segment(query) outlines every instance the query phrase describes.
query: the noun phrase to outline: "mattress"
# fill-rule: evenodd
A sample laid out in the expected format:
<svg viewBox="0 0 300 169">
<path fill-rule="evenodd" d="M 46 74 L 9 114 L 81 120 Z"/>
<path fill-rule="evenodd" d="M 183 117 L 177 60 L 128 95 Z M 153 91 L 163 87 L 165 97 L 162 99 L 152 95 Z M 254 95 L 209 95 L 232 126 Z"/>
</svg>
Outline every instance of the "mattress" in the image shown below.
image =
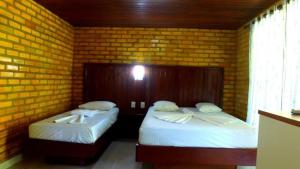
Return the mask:
<svg viewBox="0 0 300 169">
<path fill-rule="evenodd" d="M 51 140 L 68 142 L 77 143 L 90 144 L 95 143 L 98 138 L 108 129 L 116 122 L 119 110 L 118 108 L 114 108 L 108 111 L 102 111 L 92 117 L 88 117 L 84 118 L 83 123 L 76 123 L 72 124 L 64 123 L 54 123 L 53 121 L 60 118 L 70 116 L 70 112 L 66 112 L 43 120 L 32 124 L 29 127 L 29 137 L 35 139 Z"/>
<path fill-rule="evenodd" d="M 218 148 L 256 148 L 257 146 L 258 133 L 256 129 L 252 127 L 243 121 L 236 118 L 224 112 L 221 112 L 210 114 L 214 116 L 226 117 L 226 119 L 231 118 L 232 120 L 230 123 L 218 124 L 213 123 L 200 119 L 194 117 L 185 124 L 167 122 L 156 118 L 154 116 L 155 113 L 161 113 L 154 110 L 153 107 L 150 107 L 142 124 L 139 131 L 139 143 L 145 145 L 165 146 L 188 147 L 195 147 Z M 194 112 L 201 113 L 195 108 L 187 108 Z"/>
</svg>

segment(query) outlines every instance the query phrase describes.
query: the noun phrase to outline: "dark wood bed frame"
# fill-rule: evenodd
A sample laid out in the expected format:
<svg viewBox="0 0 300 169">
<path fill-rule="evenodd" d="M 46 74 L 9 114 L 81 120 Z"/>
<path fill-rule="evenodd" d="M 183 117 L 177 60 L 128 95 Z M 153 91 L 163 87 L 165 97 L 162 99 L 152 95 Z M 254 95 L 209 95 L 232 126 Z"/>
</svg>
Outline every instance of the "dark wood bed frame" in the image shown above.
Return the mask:
<svg viewBox="0 0 300 169">
<path fill-rule="evenodd" d="M 161 75 L 172 74 L 173 70 L 169 68 L 161 67 L 150 68 L 150 71 L 155 77 L 148 77 L 150 81 L 148 87 L 151 86 L 147 91 L 155 91 L 145 96 L 151 99 L 147 102 L 151 104 L 161 98 L 173 100 L 180 106 L 190 107 L 194 107 L 196 103 L 201 101 L 212 102 L 222 108 L 223 92 L 223 68 L 201 67 L 177 67 L 177 77 L 167 76 L 163 76 Z M 136 146 L 136 162 L 143 162 L 152 163 L 157 168 L 172 168 L 172 166 L 184 165 L 225 166 L 232 166 L 232 168 L 236 168 L 236 166 L 255 166 L 256 162 L 256 148 L 217 148 L 195 147 L 182 147 L 160 146 L 155 146 L 143 145 L 138 143 Z M 172 89 L 169 93 L 164 92 L 165 88 L 161 88 L 161 86 L 167 86 Z M 176 91 L 180 95 L 175 100 L 172 92 Z M 174 81 L 174 79 L 183 79 L 180 81 Z M 156 83 L 158 81 L 158 85 L 154 85 L 151 83 Z"/>
<path fill-rule="evenodd" d="M 165 166 L 168 165 L 172 166 L 173 165 L 202 165 L 225 166 L 255 166 L 256 162 L 256 149 L 254 148 L 245 149 L 241 148 L 216 148 L 194 147 L 183 147 L 161 146 L 151 146 L 147 145 L 137 144 L 136 147 L 136 161 L 139 162 L 153 163 L 156 167 L 161 165 Z"/>
<path fill-rule="evenodd" d="M 109 145 L 114 138 L 113 133 L 114 133 L 115 125 L 113 125 L 99 138 L 98 138 L 96 142 L 92 144 L 72 143 L 70 142 L 56 141 L 36 139 L 29 139 L 28 146 L 28 151 L 32 153 L 38 153 L 45 158 L 47 162 L 54 163 L 74 164 L 79 165 L 85 165 L 90 163 L 96 161 Z"/>
<path fill-rule="evenodd" d="M 35 139 L 28 138 L 27 143 L 26 153 L 30 154 L 31 153 L 37 153 L 44 157 L 45 157 L 46 161 L 52 163 L 59 163 L 81 165 L 85 165 L 90 163 L 96 161 L 99 157 L 106 149 L 115 137 L 116 129 L 118 124 L 115 123 L 100 137 L 92 144 L 73 143 L 69 142 L 58 141 Z M 89 101 L 100 100 L 93 97 L 91 90 L 95 90 L 96 89 L 88 86 L 85 86 L 83 93 L 83 101 L 85 102 Z M 89 77 L 94 72 L 88 72 L 84 71 L 83 73 L 84 81 L 84 85 L 91 80 Z M 92 81 L 94 87 L 98 81 Z M 96 67 L 101 67 L 101 64 Z M 106 101 L 111 99 L 107 98 Z"/>
</svg>

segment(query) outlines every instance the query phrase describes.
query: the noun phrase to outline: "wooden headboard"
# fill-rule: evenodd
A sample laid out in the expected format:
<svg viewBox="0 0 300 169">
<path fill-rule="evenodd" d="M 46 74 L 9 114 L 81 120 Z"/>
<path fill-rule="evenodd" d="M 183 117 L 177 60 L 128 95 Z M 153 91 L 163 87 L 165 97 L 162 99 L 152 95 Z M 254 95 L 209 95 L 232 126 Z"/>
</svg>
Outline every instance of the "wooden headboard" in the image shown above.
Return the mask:
<svg viewBox="0 0 300 169">
<path fill-rule="evenodd" d="M 221 107 L 222 107 L 223 93 L 223 68 L 217 67 L 197 67 L 175 66 L 151 65 L 145 65 L 145 69 L 146 71 L 144 80 L 140 81 L 135 81 L 131 72 L 134 65 L 124 64 L 96 64 L 88 63 L 84 65 L 84 101 L 103 100 L 110 100 L 116 103 L 120 109 L 120 112 L 133 113 L 145 112 L 145 110 L 140 109 L 140 102 L 144 101 L 146 104 L 146 109 L 158 100 L 168 100 L 176 102 L 180 106 L 188 106 L 193 107 L 198 102 L 202 101 L 211 102 Z M 137 108 L 134 109 L 130 108 L 130 104 L 131 100 L 137 102 Z"/>
</svg>

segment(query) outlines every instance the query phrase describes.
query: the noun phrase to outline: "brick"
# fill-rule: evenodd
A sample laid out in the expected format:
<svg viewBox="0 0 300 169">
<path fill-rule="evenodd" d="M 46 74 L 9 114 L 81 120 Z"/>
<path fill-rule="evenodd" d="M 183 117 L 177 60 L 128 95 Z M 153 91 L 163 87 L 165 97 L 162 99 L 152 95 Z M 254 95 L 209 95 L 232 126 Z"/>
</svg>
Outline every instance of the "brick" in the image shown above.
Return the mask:
<svg viewBox="0 0 300 169">
<path fill-rule="evenodd" d="M 25 77 L 25 73 L 19 73 L 15 72 L 13 76 L 17 78 L 24 78 Z"/>
<path fill-rule="evenodd" d="M 30 80 L 21 80 L 21 84 L 24 85 L 31 84 Z"/>
<path fill-rule="evenodd" d="M 8 23 L 8 19 L 4 17 L 0 16 L 0 24 L 7 24 Z"/>
<path fill-rule="evenodd" d="M 14 30 L 14 33 L 16 36 L 24 38 L 25 37 L 25 33 L 21 31 L 18 30 Z"/>
<path fill-rule="evenodd" d="M 15 2 L 15 6 L 19 9 L 23 10 L 21 11 L 26 11 L 27 8 L 22 4 L 18 2 Z"/>
<path fill-rule="evenodd" d="M 21 51 L 25 51 L 25 46 L 20 45 L 18 44 L 14 44 L 13 47 L 15 50 Z"/>
<path fill-rule="evenodd" d="M 5 94 L 0 94 L 0 100 L 6 100 L 7 99 L 7 95 Z"/>
<path fill-rule="evenodd" d="M 15 20 L 13 21 L 19 22 L 17 23 L 24 24 L 25 23 L 25 19 L 20 16 L 16 15 L 14 15 L 13 19 Z"/>
<path fill-rule="evenodd" d="M 10 86 L 0 86 L 0 91 L 1 93 L 10 92 L 12 91 L 12 87 Z"/>
<path fill-rule="evenodd" d="M 7 80 L 5 79 L 0 79 L 0 85 L 6 85 L 7 84 Z"/>
<path fill-rule="evenodd" d="M 12 62 L 12 58 L 4 56 L 0 56 L 0 62 Z"/>
<path fill-rule="evenodd" d="M 24 19 L 29 20 L 31 20 L 32 17 L 27 13 L 23 12 L 22 11 L 21 15 Z"/>
<path fill-rule="evenodd" d="M 2 16 L 4 16 L 8 18 L 13 18 L 13 15 L 10 11 L 2 9 L 3 8 L 0 8 L 0 12 Z"/>
<path fill-rule="evenodd" d="M 0 75 L 3 77 L 13 77 L 13 72 L 0 72 Z"/>
<path fill-rule="evenodd" d="M 19 119 L 23 117 L 24 117 L 25 114 L 23 113 L 18 113 L 13 115 L 13 119 Z"/>
<path fill-rule="evenodd" d="M 17 99 L 19 96 L 19 94 L 17 93 L 8 93 L 7 98 L 10 99 Z"/>
<path fill-rule="evenodd" d="M 7 5 L 4 1 L 0 1 L 0 7 L 6 8 L 7 6 Z"/>
<path fill-rule="evenodd" d="M 6 115 L 8 116 L 1 116 L 0 119 L 0 123 L 6 122 L 12 120 L 12 116 L 10 115 Z M 1 108 L 7 107 L 12 105 L 12 104 L 11 100 L 10 102 L 0 102 L 0 108 L 3 107 Z"/>
<path fill-rule="evenodd" d="M 11 33 L 9 34 L 13 33 L 13 31 L 14 29 L 8 25 L 6 24 L 0 24 L 0 29 L 1 31 L 7 33 Z"/>
<path fill-rule="evenodd" d="M 9 35 L 7 35 L 7 39 L 14 42 L 19 42 L 19 38 L 15 36 Z"/>
<path fill-rule="evenodd" d="M 18 59 L 14 58 L 13 61 L 14 63 L 19 64 L 24 64 L 25 63 L 23 59 Z"/>
<path fill-rule="evenodd" d="M 14 45 L 10 42 L 4 41 L 5 40 L 0 40 L 0 46 L 3 47 L 12 48 L 13 46 Z"/>
<path fill-rule="evenodd" d="M 21 27 L 22 26 L 18 23 L 10 20 L 9 23 L 9 25 L 17 29 L 20 29 Z"/>
<path fill-rule="evenodd" d="M 36 15 L 36 12 L 33 10 L 29 8 L 27 8 L 26 12 L 32 16 L 33 17 L 37 16 Z"/>
<path fill-rule="evenodd" d="M 8 50 L 6 51 L 7 55 L 12 56 L 19 56 L 19 52 L 14 50 Z"/>
<path fill-rule="evenodd" d="M 14 6 L 10 5 L 8 7 L 8 11 L 12 12 L 14 15 L 20 15 L 21 11 L 20 13 L 20 10 L 15 8 Z"/>
<path fill-rule="evenodd" d="M 14 0 L 3 0 L 7 2 L 5 3 L 12 4 L 14 3 Z"/>
<path fill-rule="evenodd" d="M 6 34 L 2 32 L 0 32 L 0 38 L 6 39 L 4 38 L 6 38 Z"/>
<path fill-rule="evenodd" d="M 6 65 L 6 69 L 9 70 L 13 70 L 17 71 L 18 70 L 18 66 L 14 65 Z"/>
</svg>

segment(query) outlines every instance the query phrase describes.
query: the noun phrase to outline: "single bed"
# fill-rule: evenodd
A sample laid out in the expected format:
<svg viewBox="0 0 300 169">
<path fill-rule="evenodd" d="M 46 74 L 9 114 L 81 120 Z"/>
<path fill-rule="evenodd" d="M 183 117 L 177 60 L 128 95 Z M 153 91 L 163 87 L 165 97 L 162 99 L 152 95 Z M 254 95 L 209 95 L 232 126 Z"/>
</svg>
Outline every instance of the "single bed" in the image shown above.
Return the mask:
<svg viewBox="0 0 300 169">
<path fill-rule="evenodd" d="M 154 163 L 155 165 L 178 164 L 212 165 L 227 165 L 238 166 L 236 165 L 248 166 L 255 165 L 256 158 L 257 136 L 257 131 L 242 121 L 226 113 L 221 112 L 210 114 L 204 114 L 210 116 L 215 116 L 219 118 L 230 119 L 227 123 L 222 123 L 218 124 L 194 117 L 185 124 L 173 123 L 164 121 L 157 119 L 154 115 L 161 112 L 156 112 L 153 107 L 150 107 L 142 124 L 139 131 L 139 140 L 136 148 L 136 160 L 139 162 L 145 162 Z M 187 108 L 194 112 L 199 111 L 195 108 Z"/>
<path fill-rule="evenodd" d="M 69 111 L 34 123 L 29 126 L 29 131 L 30 145 L 40 152 L 42 149 L 42 153 L 46 156 L 46 159 L 52 162 L 58 162 L 78 164 L 85 164 L 93 161 L 102 153 L 112 140 L 112 132 L 115 121 L 116 122 L 119 111 L 119 109 L 115 107 L 107 111 L 101 111 L 92 117 L 85 117 L 82 123 L 76 123 L 70 124 L 65 122 L 61 123 L 55 123 L 52 121 L 65 117 L 72 115 Z"/>
</svg>

